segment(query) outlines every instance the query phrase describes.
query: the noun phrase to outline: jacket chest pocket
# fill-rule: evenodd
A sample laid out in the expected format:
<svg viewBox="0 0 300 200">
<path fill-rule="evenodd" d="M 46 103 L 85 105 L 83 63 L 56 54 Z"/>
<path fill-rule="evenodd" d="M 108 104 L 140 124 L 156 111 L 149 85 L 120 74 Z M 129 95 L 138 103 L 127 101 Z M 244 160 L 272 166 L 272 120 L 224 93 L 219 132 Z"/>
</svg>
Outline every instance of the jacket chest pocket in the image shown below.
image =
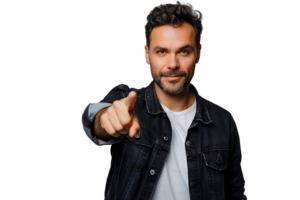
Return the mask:
<svg viewBox="0 0 300 200">
<path fill-rule="evenodd" d="M 213 151 L 208 151 L 203 153 L 203 155 L 205 162 L 205 173 L 207 181 L 209 191 L 215 193 L 223 193 L 224 195 L 225 177 L 225 171 L 227 167 L 228 163 L 229 155 L 229 150 L 211 150 Z"/>
<path fill-rule="evenodd" d="M 149 155 L 152 149 L 154 142 L 154 141 L 150 132 L 146 129 L 142 127 L 141 128 L 141 132 L 136 135 L 135 137 L 131 138 L 130 138 L 127 133 L 124 144 L 125 145 L 123 157 L 121 164 L 123 168 L 127 169 L 140 170 L 144 164 L 146 160 L 148 160 Z"/>
</svg>

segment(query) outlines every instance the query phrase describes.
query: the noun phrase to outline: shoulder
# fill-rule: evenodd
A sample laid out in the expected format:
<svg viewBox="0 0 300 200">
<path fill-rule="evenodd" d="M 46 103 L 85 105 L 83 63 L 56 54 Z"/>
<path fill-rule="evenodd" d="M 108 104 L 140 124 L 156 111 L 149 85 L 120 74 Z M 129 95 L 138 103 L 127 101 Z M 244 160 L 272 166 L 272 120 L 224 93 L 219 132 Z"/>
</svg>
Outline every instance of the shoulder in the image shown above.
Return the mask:
<svg viewBox="0 0 300 200">
<path fill-rule="evenodd" d="M 137 94 L 138 99 L 140 97 L 144 97 L 145 95 L 145 90 L 146 88 L 144 87 L 140 88 L 130 87 L 129 85 L 125 84 L 120 84 L 118 85 L 114 88 L 118 88 L 118 90 L 120 90 L 123 94 L 124 98 L 125 96 L 126 98 L 131 91 L 135 91 Z"/>
<path fill-rule="evenodd" d="M 212 113 L 216 115 L 222 116 L 227 119 L 231 121 L 235 121 L 235 118 L 232 112 L 227 108 L 222 105 L 217 104 L 215 103 L 211 100 L 201 95 L 200 95 L 209 113 Z"/>
</svg>

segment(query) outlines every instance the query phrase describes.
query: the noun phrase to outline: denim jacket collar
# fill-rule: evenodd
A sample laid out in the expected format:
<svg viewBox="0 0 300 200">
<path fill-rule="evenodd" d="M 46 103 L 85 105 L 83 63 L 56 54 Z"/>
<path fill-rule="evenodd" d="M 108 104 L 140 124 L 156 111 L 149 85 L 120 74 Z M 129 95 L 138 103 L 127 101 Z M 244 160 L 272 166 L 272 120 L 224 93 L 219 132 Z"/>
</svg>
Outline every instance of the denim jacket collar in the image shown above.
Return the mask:
<svg viewBox="0 0 300 200">
<path fill-rule="evenodd" d="M 164 112 L 164 111 L 160 103 L 155 91 L 155 85 L 154 79 L 146 88 L 145 92 L 146 106 L 147 104 L 148 113 L 155 115 Z M 191 91 L 195 94 L 196 100 L 196 112 L 195 117 L 192 124 L 192 127 L 195 122 L 196 121 L 200 121 L 204 123 L 204 124 L 208 124 L 212 122 L 212 119 L 211 119 L 208 111 L 204 102 L 202 98 L 198 93 L 196 89 L 192 83 L 190 83 L 190 91 Z"/>
</svg>

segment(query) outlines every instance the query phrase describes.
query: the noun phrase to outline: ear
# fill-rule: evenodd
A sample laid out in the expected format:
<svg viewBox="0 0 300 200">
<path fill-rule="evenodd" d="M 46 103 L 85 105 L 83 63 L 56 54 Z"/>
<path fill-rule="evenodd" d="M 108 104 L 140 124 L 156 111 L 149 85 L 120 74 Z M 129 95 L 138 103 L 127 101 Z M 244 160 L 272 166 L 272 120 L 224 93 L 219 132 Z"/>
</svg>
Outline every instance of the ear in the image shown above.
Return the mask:
<svg viewBox="0 0 300 200">
<path fill-rule="evenodd" d="M 149 53 L 149 49 L 147 45 L 145 45 L 145 56 L 147 64 L 150 64 Z"/>
<path fill-rule="evenodd" d="M 203 47 L 203 43 L 199 45 L 198 50 L 197 61 L 200 62 L 201 62 L 201 59 L 199 58 L 202 58 Z"/>
<path fill-rule="evenodd" d="M 200 58 L 200 52 L 202 47 L 200 43 L 198 47 L 197 54 L 196 63 L 198 63 Z"/>
</svg>

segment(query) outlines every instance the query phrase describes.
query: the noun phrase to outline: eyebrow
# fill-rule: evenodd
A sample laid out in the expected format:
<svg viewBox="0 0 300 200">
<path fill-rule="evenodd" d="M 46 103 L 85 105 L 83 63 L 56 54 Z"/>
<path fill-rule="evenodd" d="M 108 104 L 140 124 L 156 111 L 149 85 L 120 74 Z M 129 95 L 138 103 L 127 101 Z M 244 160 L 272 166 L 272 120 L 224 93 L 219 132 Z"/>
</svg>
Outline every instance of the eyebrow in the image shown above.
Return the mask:
<svg viewBox="0 0 300 200">
<path fill-rule="evenodd" d="M 186 45 L 185 45 L 179 48 L 180 49 L 189 48 L 193 50 L 194 52 L 194 47 L 192 45 L 188 44 Z M 152 50 L 154 51 L 158 49 L 164 49 L 164 50 L 168 48 L 157 46 Z"/>
</svg>

